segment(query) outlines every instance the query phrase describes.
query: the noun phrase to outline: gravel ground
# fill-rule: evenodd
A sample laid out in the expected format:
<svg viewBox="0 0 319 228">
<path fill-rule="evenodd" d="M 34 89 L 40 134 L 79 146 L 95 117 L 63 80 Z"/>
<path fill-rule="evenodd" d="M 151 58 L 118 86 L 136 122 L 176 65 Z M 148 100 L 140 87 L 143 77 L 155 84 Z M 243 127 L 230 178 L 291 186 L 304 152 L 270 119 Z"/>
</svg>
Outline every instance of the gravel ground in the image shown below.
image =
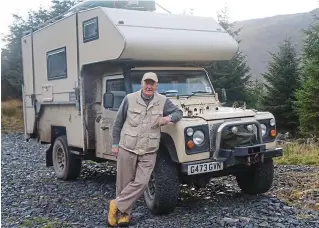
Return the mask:
<svg viewBox="0 0 319 228">
<path fill-rule="evenodd" d="M 85 162 L 80 178 L 74 182 L 65 182 L 57 180 L 52 168 L 45 167 L 45 155 L 44 151 L 46 147 L 35 142 L 24 142 L 22 134 L 2 134 L 1 166 L 2 178 L 2 198 L 1 202 L 2 214 L 2 227 L 106 227 L 107 208 L 108 202 L 115 194 L 115 170 L 103 164 L 98 164 L 91 162 Z M 214 179 L 206 189 L 198 190 L 188 187 L 183 187 L 180 200 L 177 208 L 172 214 L 163 216 L 153 216 L 148 210 L 142 197 L 137 203 L 134 209 L 132 227 L 245 227 L 249 228 L 256 227 L 319 227 L 318 211 L 298 208 L 289 206 L 272 194 L 287 188 L 291 188 L 294 177 L 285 175 L 294 172 L 314 174 L 319 172 L 319 168 L 315 168 L 300 166 L 276 167 L 276 177 L 273 190 L 266 194 L 252 197 L 241 194 L 233 177 L 226 177 Z M 291 179 L 289 183 L 284 181 Z"/>
</svg>

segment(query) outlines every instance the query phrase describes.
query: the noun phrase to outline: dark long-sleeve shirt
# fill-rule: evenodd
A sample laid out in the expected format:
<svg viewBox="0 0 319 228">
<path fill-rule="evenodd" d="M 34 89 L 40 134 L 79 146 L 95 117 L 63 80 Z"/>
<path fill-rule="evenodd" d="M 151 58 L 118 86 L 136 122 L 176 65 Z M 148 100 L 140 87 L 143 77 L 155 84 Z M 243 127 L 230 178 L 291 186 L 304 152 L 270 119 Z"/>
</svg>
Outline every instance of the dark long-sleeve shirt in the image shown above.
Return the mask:
<svg viewBox="0 0 319 228">
<path fill-rule="evenodd" d="M 128 102 L 127 97 L 125 97 L 122 102 L 120 106 L 114 123 L 112 136 L 113 134 L 113 145 L 118 145 L 120 140 L 120 136 L 121 130 L 126 119 L 126 116 L 128 108 Z M 171 115 L 172 122 L 176 122 L 183 118 L 183 113 L 181 109 L 174 105 L 170 99 L 166 99 L 166 101 L 164 105 L 163 116 L 166 116 Z M 142 97 L 146 102 L 147 103 L 150 101 L 146 100 Z"/>
</svg>

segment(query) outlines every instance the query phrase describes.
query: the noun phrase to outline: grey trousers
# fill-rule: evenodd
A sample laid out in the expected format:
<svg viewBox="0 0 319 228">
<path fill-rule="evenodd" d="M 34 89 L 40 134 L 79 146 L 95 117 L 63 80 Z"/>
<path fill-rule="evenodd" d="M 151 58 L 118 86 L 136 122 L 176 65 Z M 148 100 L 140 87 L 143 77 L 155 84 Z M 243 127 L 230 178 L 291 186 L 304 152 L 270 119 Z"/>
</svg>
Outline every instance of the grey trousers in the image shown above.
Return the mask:
<svg viewBox="0 0 319 228">
<path fill-rule="evenodd" d="M 143 155 L 138 155 L 120 148 L 117 159 L 117 168 L 116 191 L 116 197 L 115 201 L 118 209 L 123 213 L 131 214 L 133 204 L 141 197 L 145 190 L 148 184 L 150 177 L 155 165 L 156 161 L 156 153 L 152 153 Z"/>
</svg>

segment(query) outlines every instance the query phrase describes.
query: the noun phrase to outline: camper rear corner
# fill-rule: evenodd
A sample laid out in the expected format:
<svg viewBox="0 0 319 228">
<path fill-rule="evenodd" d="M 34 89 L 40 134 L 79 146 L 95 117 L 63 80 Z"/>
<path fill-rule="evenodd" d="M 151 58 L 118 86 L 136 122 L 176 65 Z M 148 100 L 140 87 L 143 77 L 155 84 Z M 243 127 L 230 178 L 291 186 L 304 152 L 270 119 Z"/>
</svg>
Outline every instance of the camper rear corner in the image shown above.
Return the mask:
<svg viewBox="0 0 319 228">
<path fill-rule="evenodd" d="M 77 130 L 77 132 L 82 132 L 81 125 L 81 118 L 79 115 L 79 111 L 76 107 L 75 89 L 78 85 L 78 79 L 77 40 L 76 15 L 74 14 L 23 36 L 21 44 L 22 48 L 23 72 L 24 83 L 23 88 L 24 115 L 25 121 L 25 133 L 27 137 L 34 135 L 39 138 L 41 142 L 50 143 L 54 140 L 55 136 L 59 132 L 64 131 L 68 136 L 68 141 L 71 146 L 82 147 L 82 143 L 79 139 L 79 134 L 71 134 L 70 129 Z M 38 117 L 36 120 L 36 113 Z"/>
</svg>

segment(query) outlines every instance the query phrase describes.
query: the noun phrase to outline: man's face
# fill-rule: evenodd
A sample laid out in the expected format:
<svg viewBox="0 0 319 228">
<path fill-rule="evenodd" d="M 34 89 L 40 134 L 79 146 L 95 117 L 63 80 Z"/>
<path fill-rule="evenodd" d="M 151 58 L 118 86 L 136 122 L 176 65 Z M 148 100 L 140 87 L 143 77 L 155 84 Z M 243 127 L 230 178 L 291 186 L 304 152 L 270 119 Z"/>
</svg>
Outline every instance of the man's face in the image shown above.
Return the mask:
<svg viewBox="0 0 319 228">
<path fill-rule="evenodd" d="M 143 93 L 147 96 L 152 96 L 155 92 L 157 88 L 157 83 L 154 81 L 149 79 L 145 79 L 147 80 L 142 81 L 142 89 Z"/>
</svg>

